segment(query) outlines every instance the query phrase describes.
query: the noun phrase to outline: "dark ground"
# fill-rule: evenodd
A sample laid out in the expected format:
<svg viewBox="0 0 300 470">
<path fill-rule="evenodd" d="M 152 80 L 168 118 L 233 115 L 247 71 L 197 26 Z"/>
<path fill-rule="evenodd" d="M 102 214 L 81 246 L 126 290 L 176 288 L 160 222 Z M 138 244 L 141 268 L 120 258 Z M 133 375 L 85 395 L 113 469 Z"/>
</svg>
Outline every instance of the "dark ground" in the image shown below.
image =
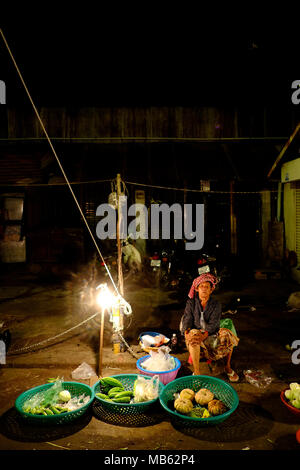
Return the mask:
<svg viewBox="0 0 300 470">
<path fill-rule="evenodd" d="M 189 430 L 177 429 L 171 423 L 168 415 L 161 411 L 140 426 L 124 427 L 121 422 L 117 425 L 101 419 L 93 409 L 72 425 L 53 428 L 36 428 L 24 424 L 18 417 L 14 408 L 14 401 L 23 391 L 46 382 L 49 377 L 63 376 L 65 380 L 73 380 L 70 373 L 83 362 L 87 362 L 97 373 L 99 333 L 99 322 L 91 321 L 59 338 L 38 346 L 32 346 L 65 331 L 88 317 L 90 313 L 80 308 L 79 291 L 62 282 L 47 282 L 23 271 L 13 271 L 1 274 L 0 303 L 0 323 L 2 330 L 9 328 L 12 335 L 12 341 L 5 365 L 0 365 L 0 450 L 58 450 L 62 449 L 79 450 L 107 449 L 150 450 L 276 450 L 300 450 L 295 435 L 300 426 L 300 420 L 288 411 L 280 401 L 280 392 L 292 381 L 300 382 L 300 365 L 294 365 L 291 360 L 291 352 L 284 347 L 299 338 L 300 311 L 289 312 L 286 304 L 289 294 L 299 290 L 299 285 L 282 280 L 261 280 L 247 283 L 241 291 L 221 291 L 215 294 L 225 307 L 232 298 L 241 297 L 241 307 L 235 315 L 225 314 L 233 320 L 241 342 L 234 352 L 231 364 L 240 376 L 240 381 L 233 385 L 239 396 L 240 403 L 234 414 L 218 427 Z M 152 288 L 130 280 L 125 285 L 125 296 L 133 308 L 133 317 L 125 323 L 125 338 L 138 358 L 146 354 L 138 345 L 138 334 L 143 331 L 157 331 L 168 335 L 177 330 L 184 306 L 186 293 L 179 296 L 174 293 Z M 110 343 L 110 325 L 107 317 L 103 367 L 103 375 L 107 376 L 122 373 L 137 373 L 135 357 L 128 351 L 114 355 Z M 243 371 L 251 368 L 264 370 L 265 374 L 273 379 L 271 384 L 264 390 L 246 382 Z M 187 363 L 188 354 L 184 346 L 176 356 L 183 362 L 178 377 L 191 374 L 191 370 Z M 219 366 L 212 373 L 228 381 Z M 202 363 L 203 375 L 212 374 L 206 363 Z M 94 383 L 96 376 L 90 380 L 81 380 L 85 383 Z M 31 346 L 28 350 L 16 351 Z"/>
</svg>

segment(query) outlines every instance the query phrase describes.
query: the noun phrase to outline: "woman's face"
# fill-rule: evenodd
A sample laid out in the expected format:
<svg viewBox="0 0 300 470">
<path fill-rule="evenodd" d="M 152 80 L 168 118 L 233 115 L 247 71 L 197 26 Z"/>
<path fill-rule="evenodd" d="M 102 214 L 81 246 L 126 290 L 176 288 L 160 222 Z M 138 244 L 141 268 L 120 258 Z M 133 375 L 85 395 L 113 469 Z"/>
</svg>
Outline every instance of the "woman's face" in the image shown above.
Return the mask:
<svg viewBox="0 0 300 470">
<path fill-rule="evenodd" d="M 210 283 L 211 282 L 203 282 L 199 284 L 198 288 L 199 298 L 202 300 L 208 299 L 212 291 L 212 287 Z"/>
</svg>

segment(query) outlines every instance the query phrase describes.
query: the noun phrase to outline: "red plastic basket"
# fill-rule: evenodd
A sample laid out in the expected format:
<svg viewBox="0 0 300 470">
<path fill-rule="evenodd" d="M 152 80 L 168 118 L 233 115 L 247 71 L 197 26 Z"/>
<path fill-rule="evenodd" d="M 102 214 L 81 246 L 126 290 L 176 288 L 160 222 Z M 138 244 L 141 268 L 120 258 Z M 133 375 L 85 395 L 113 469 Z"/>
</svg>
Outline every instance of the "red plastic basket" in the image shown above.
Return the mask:
<svg viewBox="0 0 300 470">
<path fill-rule="evenodd" d="M 282 402 L 286 407 L 288 409 L 295 415 L 299 417 L 300 419 L 300 409 L 298 409 L 293 406 L 289 404 L 285 396 L 285 391 L 289 389 L 287 387 L 285 390 L 281 391 L 280 397 Z"/>
</svg>

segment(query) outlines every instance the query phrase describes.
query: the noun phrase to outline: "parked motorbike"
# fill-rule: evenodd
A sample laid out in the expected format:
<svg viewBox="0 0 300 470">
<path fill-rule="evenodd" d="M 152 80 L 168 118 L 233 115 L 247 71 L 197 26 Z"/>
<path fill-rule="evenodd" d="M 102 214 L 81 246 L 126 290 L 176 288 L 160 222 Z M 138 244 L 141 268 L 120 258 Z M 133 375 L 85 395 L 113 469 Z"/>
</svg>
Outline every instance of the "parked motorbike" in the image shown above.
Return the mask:
<svg viewBox="0 0 300 470">
<path fill-rule="evenodd" d="M 209 273 L 213 274 L 218 279 L 218 275 L 216 263 L 217 261 L 215 257 L 211 256 L 207 254 L 203 253 L 198 257 L 197 262 L 197 267 L 198 275 L 200 275 L 204 273 Z"/>
<path fill-rule="evenodd" d="M 154 253 L 149 257 L 150 263 L 150 271 L 154 278 L 156 282 L 157 283 L 158 283 L 160 278 L 161 272 L 161 258 L 159 252 L 160 251 L 154 251 Z"/>
</svg>

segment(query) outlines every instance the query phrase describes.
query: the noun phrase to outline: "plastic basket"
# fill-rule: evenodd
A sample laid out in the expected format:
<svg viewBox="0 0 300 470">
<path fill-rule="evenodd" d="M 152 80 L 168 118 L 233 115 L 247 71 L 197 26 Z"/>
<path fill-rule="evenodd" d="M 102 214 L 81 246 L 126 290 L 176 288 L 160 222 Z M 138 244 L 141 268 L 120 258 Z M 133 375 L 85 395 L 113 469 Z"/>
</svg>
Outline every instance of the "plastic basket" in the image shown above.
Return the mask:
<svg viewBox="0 0 300 470">
<path fill-rule="evenodd" d="M 167 371 L 152 371 L 142 368 L 142 364 L 146 359 L 150 357 L 150 355 L 149 355 L 141 357 L 137 362 L 136 365 L 139 371 L 140 370 L 143 374 L 144 375 L 149 376 L 151 377 L 155 375 L 158 375 L 161 383 L 165 385 L 174 380 L 176 377 L 181 366 L 181 362 L 175 357 L 173 357 L 175 361 L 175 368 Z"/>
<path fill-rule="evenodd" d="M 160 409 L 159 400 L 159 396 L 152 400 L 146 402 L 136 403 L 117 403 L 109 402 L 101 398 L 96 396 L 96 393 L 101 393 L 101 384 L 99 380 L 93 385 L 93 390 L 95 398 L 95 402 L 101 405 L 101 409 L 109 415 L 110 419 L 117 416 L 117 422 L 114 424 L 123 424 L 127 422 L 129 425 L 134 423 L 138 415 L 144 415 L 150 412 L 158 406 Z M 120 381 L 123 385 L 125 390 L 133 390 L 135 380 L 142 375 L 138 374 L 121 374 L 112 376 L 114 378 Z M 159 394 L 162 392 L 164 385 L 159 382 Z M 148 380 L 152 379 L 149 377 L 143 377 Z"/>
<path fill-rule="evenodd" d="M 90 400 L 80 408 L 76 410 L 59 414 L 60 415 L 33 415 L 23 411 L 23 405 L 28 399 L 40 392 L 44 391 L 52 386 L 53 382 L 35 387 L 24 392 L 15 400 L 15 407 L 19 414 L 28 422 L 32 424 L 53 425 L 58 425 L 72 422 L 74 420 L 82 416 L 87 410 L 94 400 L 94 393 L 91 387 L 85 384 L 77 382 L 63 382 L 62 384 L 64 389 L 69 391 L 72 397 L 79 396 L 84 394 L 90 396 Z"/>
<path fill-rule="evenodd" d="M 238 395 L 234 388 L 226 382 L 220 379 L 214 377 L 202 375 L 198 375 L 194 376 L 188 376 L 177 379 L 165 386 L 159 398 L 162 406 L 169 414 L 174 421 L 180 426 L 187 427 L 200 427 L 220 424 L 228 418 L 236 409 L 238 407 L 239 401 Z M 222 400 L 229 409 L 228 411 L 220 415 L 202 419 L 186 416 L 179 413 L 172 409 L 172 406 L 174 402 L 174 393 L 178 393 L 185 388 L 190 388 L 195 392 L 202 388 L 206 388 L 210 390 L 214 393 L 216 399 Z"/>
<path fill-rule="evenodd" d="M 295 408 L 294 406 L 289 403 L 285 396 L 285 391 L 288 390 L 289 390 L 289 388 L 285 388 L 287 389 L 282 390 L 280 396 L 282 402 L 286 407 L 289 410 L 295 415 L 299 418 L 300 418 L 300 409 Z"/>
</svg>

